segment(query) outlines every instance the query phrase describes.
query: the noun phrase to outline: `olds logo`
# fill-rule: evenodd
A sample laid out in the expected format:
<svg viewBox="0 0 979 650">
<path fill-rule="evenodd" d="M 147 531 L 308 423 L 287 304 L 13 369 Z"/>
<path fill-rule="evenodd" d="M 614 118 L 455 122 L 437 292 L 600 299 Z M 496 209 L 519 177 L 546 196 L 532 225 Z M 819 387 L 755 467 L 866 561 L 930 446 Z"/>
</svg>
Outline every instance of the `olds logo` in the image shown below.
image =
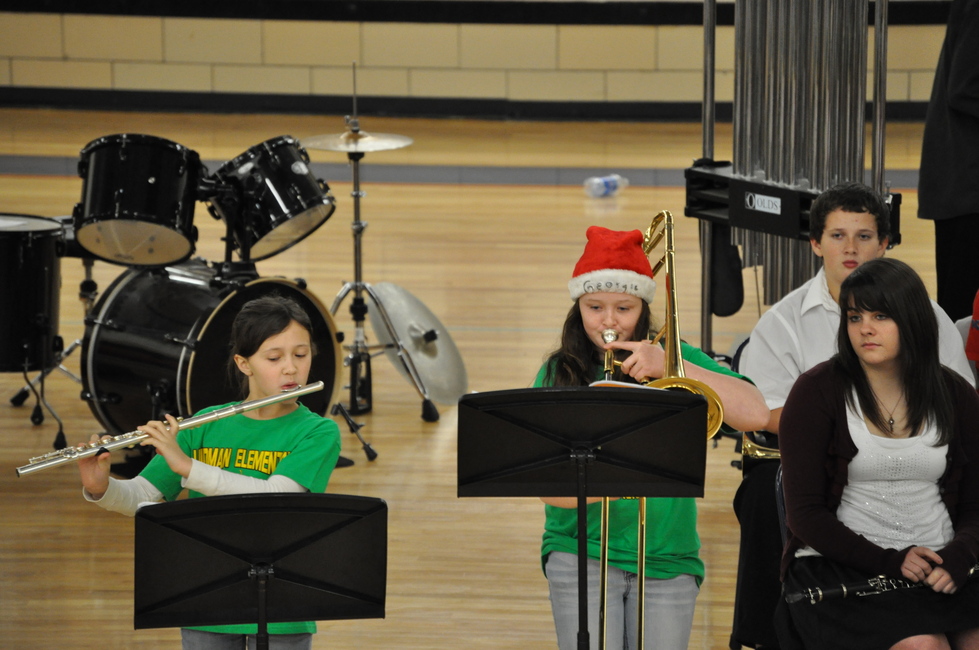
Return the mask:
<svg viewBox="0 0 979 650">
<path fill-rule="evenodd" d="M 781 215 L 781 198 L 749 192 L 745 192 L 745 206 L 747 209 L 759 211 L 777 215 Z"/>
</svg>

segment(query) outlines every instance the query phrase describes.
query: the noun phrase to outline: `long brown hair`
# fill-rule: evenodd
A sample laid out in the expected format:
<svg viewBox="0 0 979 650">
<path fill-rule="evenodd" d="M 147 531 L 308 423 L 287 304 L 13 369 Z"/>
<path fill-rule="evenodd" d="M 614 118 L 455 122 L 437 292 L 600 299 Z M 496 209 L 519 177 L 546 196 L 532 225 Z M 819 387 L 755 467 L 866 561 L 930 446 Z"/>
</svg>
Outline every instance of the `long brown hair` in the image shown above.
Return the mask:
<svg viewBox="0 0 979 650">
<path fill-rule="evenodd" d="M 849 309 L 885 314 L 896 323 L 899 334 L 899 364 L 902 384 L 907 405 L 907 422 L 912 436 L 918 435 L 926 422 L 932 421 L 938 430 L 938 445 L 947 444 L 953 435 L 954 407 L 945 382 L 946 375 L 955 374 L 940 364 L 937 320 L 925 286 L 915 271 L 905 263 L 891 258 L 880 258 L 863 263 L 842 282 L 839 299 L 842 314 L 838 334 L 836 363 L 843 371 L 845 396 L 852 409 L 854 389 L 865 417 L 881 430 L 886 432 L 885 419 L 858 357 L 851 344 L 847 326 Z"/>
<path fill-rule="evenodd" d="M 578 299 L 567 314 L 562 333 L 560 346 L 547 356 L 544 383 L 550 386 L 578 386 L 587 385 L 595 381 L 600 367 L 604 366 L 604 356 L 596 347 L 585 332 Z M 632 340 L 639 341 L 648 337 L 651 325 L 651 317 L 648 303 L 641 299 L 641 309 Z M 612 378 L 618 381 L 633 382 L 632 378 L 622 373 L 618 366 Z"/>
</svg>

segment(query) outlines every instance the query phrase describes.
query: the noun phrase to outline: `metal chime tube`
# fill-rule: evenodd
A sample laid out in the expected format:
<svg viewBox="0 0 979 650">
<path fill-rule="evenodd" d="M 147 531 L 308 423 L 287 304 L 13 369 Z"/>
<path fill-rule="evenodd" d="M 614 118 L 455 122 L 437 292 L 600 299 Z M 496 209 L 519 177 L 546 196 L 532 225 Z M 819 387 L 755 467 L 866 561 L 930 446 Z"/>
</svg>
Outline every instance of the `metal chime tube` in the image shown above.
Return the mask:
<svg viewBox="0 0 979 650">
<path fill-rule="evenodd" d="M 778 78 L 779 70 L 778 46 L 780 39 L 777 24 L 778 11 L 775 6 L 779 0 L 768 0 L 765 19 L 765 26 L 767 37 L 765 44 L 765 56 L 764 103 L 763 110 L 758 112 L 766 122 L 765 139 L 760 150 L 762 154 L 760 169 L 765 173 L 764 178 L 769 182 L 778 182 L 776 161 L 777 151 L 781 144 L 778 126 L 779 109 L 778 100 L 782 80 Z"/>
<path fill-rule="evenodd" d="M 735 11 L 735 108 L 733 174 L 774 185 L 818 192 L 845 180 L 863 180 L 867 57 L 867 15 L 870 0 L 737 0 Z M 813 275 L 819 266 L 806 241 L 736 228 L 731 241 L 742 246 L 744 266 L 763 266 L 764 301 L 770 305 Z M 877 53 L 875 65 L 880 72 L 875 84 L 875 112 L 874 160 L 882 165 L 883 86 L 886 76 L 886 33 L 886 0 L 877 0 Z"/>
<path fill-rule="evenodd" d="M 702 122 L 703 128 L 703 159 L 712 160 L 714 155 L 715 98 L 715 78 L 714 71 L 715 67 L 716 17 L 716 0 L 704 0 L 704 10 L 703 14 L 704 26 L 704 72 L 703 87 L 704 95 L 703 108 L 704 114 Z"/>
<path fill-rule="evenodd" d="M 715 78 L 714 74 L 715 62 L 716 10 L 716 0 L 705 0 L 703 17 L 704 25 L 704 69 L 703 134 L 703 160 L 713 160 L 714 152 L 715 102 Z M 699 228 L 702 262 L 701 285 L 701 294 L 704 304 L 710 307 L 709 299 L 712 294 L 711 286 L 714 237 L 713 232 L 713 224 L 707 220 L 700 220 Z M 701 309 L 701 338 L 700 345 L 702 350 L 712 350 L 712 308 Z"/>
<path fill-rule="evenodd" d="M 884 167 L 884 133 L 886 98 L 887 44 L 887 33 L 888 9 L 887 0 L 876 1 L 875 28 L 874 93 L 873 98 L 874 108 L 872 128 L 872 179 L 873 187 L 881 196 L 885 195 Z"/>
</svg>

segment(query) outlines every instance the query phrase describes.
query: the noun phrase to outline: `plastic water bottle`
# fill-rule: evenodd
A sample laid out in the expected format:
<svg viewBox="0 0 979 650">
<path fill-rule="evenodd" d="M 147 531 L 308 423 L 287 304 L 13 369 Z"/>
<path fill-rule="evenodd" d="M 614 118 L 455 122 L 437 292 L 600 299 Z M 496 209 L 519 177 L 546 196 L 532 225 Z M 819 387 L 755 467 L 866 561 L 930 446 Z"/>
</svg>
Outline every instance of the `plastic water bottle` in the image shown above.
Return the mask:
<svg viewBox="0 0 979 650">
<path fill-rule="evenodd" d="M 596 198 L 601 198 L 614 196 L 630 183 L 628 179 L 623 177 L 618 174 L 613 174 L 605 176 L 587 178 L 583 184 L 585 192 L 589 197 Z"/>
</svg>

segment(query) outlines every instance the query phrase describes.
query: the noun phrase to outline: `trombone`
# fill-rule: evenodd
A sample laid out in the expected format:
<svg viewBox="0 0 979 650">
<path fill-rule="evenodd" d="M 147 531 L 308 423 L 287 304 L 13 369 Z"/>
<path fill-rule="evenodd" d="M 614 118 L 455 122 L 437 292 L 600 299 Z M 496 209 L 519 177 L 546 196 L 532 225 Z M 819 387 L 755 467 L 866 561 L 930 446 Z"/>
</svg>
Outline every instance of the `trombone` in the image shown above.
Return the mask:
<svg viewBox="0 0 979 650">
<path fill-rule="evenodd" d="M 705 383 L 685 376 L 681 352 L 681 341 L 678 322 L 678 306 L 675 287 L 674 230 L 673 215 L 668 211 L 662 211 L 656 215 L 644 233 L 643 249 L 647 257 L 665 237 L 665 253 L 652 270 L 654 276 L 665 264 L 666 270 L 665 284 L 667 295 L 665 324 L 651 341 L 654 345 L 663 340 L 666 358 L 663 378 L 656 379 L 644 379 L 639 382 L 648 387 L 667 389 L 681 389 L 705 396 L 707 403 L 706 437 L 708 441 L 716 434 L 723 422 L 723 405 L 717 393 Z M 645 497 L 639 497 L 637 561 L 638 599 L 637 633 L 638 645 L 642 649 L 644 642 L 646 503 Z M 608 529 L 609 497 L 602 497 L 600 565 L 600 631 L 599 648 L 604 650 L 606 643 L 607 621 Z M 611 377 L 611 367 L 622 364 L 606 352 L 605 361 L 606 380 Z M 603 341 L 612 342 L 615 332 L 606 330 L 603 334 Z"/>
</svg>

